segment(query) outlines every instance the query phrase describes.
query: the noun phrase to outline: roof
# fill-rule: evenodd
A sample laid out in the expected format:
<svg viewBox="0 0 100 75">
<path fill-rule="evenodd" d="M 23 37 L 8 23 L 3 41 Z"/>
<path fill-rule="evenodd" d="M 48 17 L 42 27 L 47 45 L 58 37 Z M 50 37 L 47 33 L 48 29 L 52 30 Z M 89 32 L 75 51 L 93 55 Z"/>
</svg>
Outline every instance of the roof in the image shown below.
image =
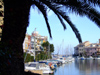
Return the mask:
<svg viewBox="0 0 100 75">
<path fill-rule="evenodd" d="M 92 43 L 89 45 L 100 45 L 100 43 Z"/>
<path fill-rule="evenodd" d="M 90 41 L 86 41 L 82 43 L 80 43 L 76 46 L 74 47 L 78 47 L 79 45 L 83 45 L 88 42 Z"/>
</svg>

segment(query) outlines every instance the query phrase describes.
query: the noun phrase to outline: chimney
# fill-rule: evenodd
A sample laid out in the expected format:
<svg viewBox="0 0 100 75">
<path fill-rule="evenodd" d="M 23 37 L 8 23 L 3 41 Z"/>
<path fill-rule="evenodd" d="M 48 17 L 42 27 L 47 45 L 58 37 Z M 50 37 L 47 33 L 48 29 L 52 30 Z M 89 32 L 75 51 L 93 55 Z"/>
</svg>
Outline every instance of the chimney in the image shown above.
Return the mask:
<svg viewBox="0 0 100 75">
<path fill-rule="evenodd" d="M 100 38 L 99 40 L 99 45 L 100 43 Z"/>
</svg>

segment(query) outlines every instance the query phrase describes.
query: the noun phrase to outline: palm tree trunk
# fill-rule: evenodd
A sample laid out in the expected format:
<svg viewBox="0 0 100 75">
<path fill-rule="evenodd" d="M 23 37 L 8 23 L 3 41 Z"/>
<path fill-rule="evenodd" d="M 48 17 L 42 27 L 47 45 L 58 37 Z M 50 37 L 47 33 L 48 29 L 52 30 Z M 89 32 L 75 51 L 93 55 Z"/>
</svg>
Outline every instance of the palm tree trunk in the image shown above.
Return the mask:
<svg viewBox="0 0 100 75">
<path fill-rule="evenodd" d="M 3 73 L 4 73 L 8 75 L 23 75 L 24 73 L 24 66 L 23 51 L 23 42 L 25 37 L 26 29 L 28 25 L 28 18 L 31 4 L 30 0 L 20 0 L 22 1 L 18 0 L 4 0 L 4 25 L 2 35 L 2 41 L 4 44 L 3 52 L 4 52 L 6 57 L 5 59 L 7 60 L 3 61 L 7 64 L 5 68 L 3 65 L 3 70 L 4 68 Z"/>
</svg>

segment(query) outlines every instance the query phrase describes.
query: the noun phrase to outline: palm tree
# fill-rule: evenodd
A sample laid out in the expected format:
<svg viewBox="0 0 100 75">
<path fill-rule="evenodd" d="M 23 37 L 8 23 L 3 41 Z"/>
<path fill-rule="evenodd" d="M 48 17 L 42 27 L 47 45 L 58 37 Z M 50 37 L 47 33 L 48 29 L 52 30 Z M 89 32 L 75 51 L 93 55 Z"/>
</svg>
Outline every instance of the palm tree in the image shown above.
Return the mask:
<svg viewBox="0 0 100 75">
<path fill-rule="evenodd" d="M 64 28 L 65 30 L 66 28 L 66 26 L 63 20 L 64 20 L 70 25 L 72 29 L 79 41 L 80 44 L 82 42 L 80 34 L 78 30 L 75 26 L 71 21 L 69 17 L 66 13 L 69 13 L 63 10 L 64 7 L 67 10 L 74 12 L 79 15 L 82 16 L 86 16 L 91 20 L 96 23 L 99 28 L 100 26 L 100 14 L 95 8 L 96 5 L 100 7 L 100 3 L 99 0 L 66 0 L 20 0 L 3 0 L 4 2 L 4 25 L 2 35 L 2 39 L 0 45 L 0 58 L 2 58 L 2 62 L 0 59 L 0 65 L 2 68 L 2 69 L 0 68 L 0 74 L 6 75 L 4 74 L 15 75 L 23 75 L 24 73 L 24 66 L 23 51 L 22 46 L 25 36 L 26 31 L 28 24 L 28 20 L 30 8 L 31 5 L 38 7 L 38 8 L 41 12 L 43 15 L 46 22 L 49 33 L 51 38 L 52 38 L 50 27 L 47 16 L 47 9 L 49 9 L 53 11 L 56 14 Z"/>
<path fill-rule="evenodd" d="M 2 51 L 2 55 L 0 56 L 2 59 L 1 63 L 0 61 L 0 65 L 2 68 L 0 69 L 0 73 L 1 73 L 0 75 L 22 75 L 24 74 L 24 62 L 23 53 L 23 49 L 22 45 L 24 40 L 25 35 L 27 26 L 28 26 L 28 18 L 30 7 L 32 2 L 29 0 L 22 0 L 22 2 L 21 2 L 18 0 L 4 0 L 4 25 L 2 35 L 1 45 L 3 46 L 2 49 L 0 47 L 0 51 L 1 49 Z M 4 53 L 6 54 L 3 54 Z"/>
</svg>

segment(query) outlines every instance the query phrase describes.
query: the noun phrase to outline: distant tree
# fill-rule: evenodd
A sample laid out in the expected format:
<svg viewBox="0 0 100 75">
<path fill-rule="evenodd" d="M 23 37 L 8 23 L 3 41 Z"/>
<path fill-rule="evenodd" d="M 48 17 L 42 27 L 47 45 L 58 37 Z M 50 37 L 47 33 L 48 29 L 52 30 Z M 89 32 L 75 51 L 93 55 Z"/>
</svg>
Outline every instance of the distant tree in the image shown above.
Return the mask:
<svg viewBox="0 0 100 75">
<path fill-rule="evenodd" d="M 44 51 L 45 55 L 43 57 L 46 59 L 52 56 L 51 55 L 51 54 L 54 50 L 54 45 L 49 43 L 48 41 L 45 42 L 41 45 L 44 47 Z M 49 47 L 50 45 L 50 51 L 48 55 Z"/>
<path fill-rule="evenodd" d="M 52 44 L 50 44 L 50 52 L 54 52 L 54 45 Z"/>
<path fill-rule="evenodd" d="M 48 57 L 47 53 L 43 52 L 40 52 L 40 54 L 37 54 L 36 57 L 36 61 L 41 60 L 46 60 Z"/>
<path fill-rule="evenodd" d="M 49 42 L 47 41 L 43 43 L 42 44 L 42 45 L 44 49 L 45 52 L 49 51 L 48 50 Z"/>
<path fill-rule="evenodd" d="M 47 52 L 49 48 L 50 45 L 50 52 L 53 52 L 54 50 L 54 45 L 49 43 L 47 40 L 46 42 L 42 43 L 42 47 L 43 46 L 45 51 Z"/>
<path fill-rule="evenodd" d="M 27 54 L 27 57 L 26 54 L 26 53 L 24 53 L 24 57 L 25 61 L 23 62 L 27 63 L 25 62 L 30 62 L 34 61 L 34 56 L 29 55 L 31 54 Z M 26 60 L 25 57 L 25 55 L 26 56 Z"/>
</svg>

